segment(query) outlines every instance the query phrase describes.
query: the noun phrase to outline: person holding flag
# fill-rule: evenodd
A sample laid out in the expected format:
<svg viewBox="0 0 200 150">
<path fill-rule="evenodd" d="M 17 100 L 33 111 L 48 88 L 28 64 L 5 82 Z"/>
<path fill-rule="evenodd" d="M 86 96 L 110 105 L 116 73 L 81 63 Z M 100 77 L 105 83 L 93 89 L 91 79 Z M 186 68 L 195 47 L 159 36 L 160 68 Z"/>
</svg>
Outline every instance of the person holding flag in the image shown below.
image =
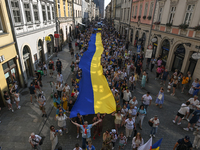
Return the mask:
<svg viewBox="0 0 200 150">
<path fill-rule="evenodd" d="M 79 125 L 81 124 L 76 123 L 71 120 L 72 123 L 78 127 L 80 127 L 82 131 L 82 148 L 83 150 L 86 149 L 86 142 L 91 141 L 91 128 L 95 125 L 102 121 L 102 119 L 101 119 L 96 122 L 92 124 L 89 124 L 89 126 L 87 121 L 84 122 L 84 125 Z"/>
</svg>

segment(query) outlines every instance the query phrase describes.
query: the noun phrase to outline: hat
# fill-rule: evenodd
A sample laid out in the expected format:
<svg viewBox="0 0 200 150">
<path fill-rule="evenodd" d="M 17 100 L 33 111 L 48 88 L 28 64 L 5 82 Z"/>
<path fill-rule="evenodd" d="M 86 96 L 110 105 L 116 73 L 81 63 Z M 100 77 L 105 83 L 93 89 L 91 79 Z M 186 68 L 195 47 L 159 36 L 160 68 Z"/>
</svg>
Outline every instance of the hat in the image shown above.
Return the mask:
<svg viewBox="0 0 200 150">
<path fill-rule="evenodd" d="M 156 115 L 154 115 L 154 117 L 159 117 Z"/>
<path fill-rule="evenodd" d="M 196 107 L 200 109 L 200 105 L 196 105 Z"/>
<path fill-rule="evenodd" d="M 186 140 L 190 140 L 190 137 L 186 135 L 185 138 Z"/>
<path fill-rule="evenodd" d="M 111 130 L 112 133 L 116 133 L 116 130 L 114 129 Z"/>
</svg>

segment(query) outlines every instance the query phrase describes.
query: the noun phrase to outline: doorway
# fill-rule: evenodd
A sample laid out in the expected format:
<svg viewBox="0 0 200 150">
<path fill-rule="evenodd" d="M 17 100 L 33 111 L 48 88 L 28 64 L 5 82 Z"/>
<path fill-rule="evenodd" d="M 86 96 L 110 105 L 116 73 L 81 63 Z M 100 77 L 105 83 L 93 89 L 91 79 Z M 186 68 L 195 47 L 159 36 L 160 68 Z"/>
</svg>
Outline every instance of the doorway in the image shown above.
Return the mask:
<svg viewBox="0 0 200 150">
<path fill-rule="evenodd" d="M 26 73 L 27 77 L 27 79 L 30 79 L 33 74 L 32 72 L 32 68 L 31 61 L 32 63 L 31 58 L 30 48 L 26 45 L 25 47 L 24 45 L 23 52 L 23 56 L 25 68 Z"/>
<path fill-rule="evenodd" d="M 182 66 L 185 54 L 185 46 L 184 48 L 183 44 L 182 44 L 178 45 L 178 46 L 174 54 L 175 54 L 174 60 L 172 68 L 173 73 L 175 70 L 176 69 L 178 69 L 178 71 L 181 71 Z"/>
</svg>

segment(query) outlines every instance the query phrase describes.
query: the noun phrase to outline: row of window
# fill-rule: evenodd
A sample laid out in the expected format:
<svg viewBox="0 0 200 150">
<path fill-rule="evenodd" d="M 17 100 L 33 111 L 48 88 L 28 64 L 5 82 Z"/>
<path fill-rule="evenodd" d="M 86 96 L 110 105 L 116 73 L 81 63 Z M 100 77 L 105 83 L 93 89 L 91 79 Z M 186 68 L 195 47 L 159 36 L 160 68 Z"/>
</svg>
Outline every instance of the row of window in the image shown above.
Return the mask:
<svg viewBox="0 0 200 150">
<path fill-rule="evenodd" d="M 189 26 L 191 19 L 194 9 L 195 5 L 188 5 L 185 12 L 184 24 L 188 24 Z M 173 24 L 174 17 L 176 12 L 176 7 L 172 6 L 174 7 L 171 7 L 169 16 L 168 23 Z M 136 6 L 132 6 L 132 19 L 135 16 L 137 16 L 138 8 L 137 4 Z M 163 7 L 159 8 L 158 12 L 158 16 L 157 21 L 160 22 L 161 22 L 162 13 L 163 11 Z M 154 4 L 155 3 L 151 2 L 148 16 L 152 16 L 152 15 Z M 144 15 L 142 15 L 147 17 L 148 3 L 145 4 Z M 141 16 L 142 12 L 143 4 L 144 3 L 140 4 L 139 13 L 138 17 L 139 16 Z"/>
<path fill-rule="evenodd" d="M 74 0 L 74 3 L 81 5 L 81 0 Z"/>
<path fill-rule="evenodd" d="M 68 17 L 72 17 L 72 4 L 70 3 L 68 3 Z M 60 4 L 60 0 L 58 0 L 57 5 L 58 5 L 58 9 L 59 17 L 61 17 L 61 13 Z M 64 17 L 66 17 L 66 2 L 63 0 L 63 7 L 64 13 Z"/>
<path fill-rule="evenodd" d="M 24 9 L 25 17 L 27 23 L 35 22 L 33 21 L 34 19 L 36 23 L 39 22 L 39 13 L 38 9 L 39 5 L 35 3 L 31 4 L 33 3 L 28 3 L 24 2 L 23 4 L 23 8 L 22 10 L 19 4 L 19 1 L 16 1 L 12 0 L 11 3 L 11 7 L 14 21 L 16 25 L 22 23 L 22 14 L 21 14 L 23 9 Z M 43 20 L 44 22 L 48 20 L 48 21 L 50 20 L 54 20 L 55 16 L 54 15 L 54 6 L 42 4 L 42 12 Z M 51 19 L 51 15 L 50 6 L 52 10 L 52 17 Z M 33 11 L 33 17 L 32 15 L 31 11 L 32 13 Z"/>
<path fill-rule="evenodd" d="M 151 2 L 149 12 L 149 14 L 147 14 L 148 7 L 148 3 L 145 4 L 144 16 L 148 16 L 146 15 L 151 16 L 152 16 L 152 15 L 154 4 L 155 3 Z M 132 18 L 135 16 L 137 16 L 138 6 L 136 5 L 137 6 L 132 6 Z M 143 4 L 140 4 L 139 12 L 139 16 L 141 16 L 142 12 Z"/>
<path fill-rule="evenodd" d="M 188 5 L 185 12 L 185 16 L 184 21 L 183 23 L 189 25 L 191 20 L 192 15 L 194 10 L 195 5 Z M 176 7 L 171 7 L 170 9 L 169 20 L 168 18 L 168 23 L 173 24 L 174 18 L 176 11 Z M 160 22 L 161 22 L 161 18 L 163 10 L 163 7 L 161 7 L 160 9 L 159 7 L 158 17 L 157 21 Z"/>
<path fill-rule="evenodd" d="M 75 17 L 82 17 L 81 11 L 77 10 L 76 9 L 76 13 Z"/>
</svg>

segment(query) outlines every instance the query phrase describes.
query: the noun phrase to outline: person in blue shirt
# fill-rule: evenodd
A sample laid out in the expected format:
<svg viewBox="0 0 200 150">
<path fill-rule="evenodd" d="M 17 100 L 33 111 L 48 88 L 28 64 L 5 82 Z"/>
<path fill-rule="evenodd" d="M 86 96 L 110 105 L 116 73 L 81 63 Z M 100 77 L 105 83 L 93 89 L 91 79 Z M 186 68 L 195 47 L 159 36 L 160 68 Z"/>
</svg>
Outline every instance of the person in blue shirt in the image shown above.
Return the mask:
<svg viewBox="0 0 200 150">
<path fill-rule="evenodd" d="M 87 146 L 86 149 L 87 150 L 95 150 L 95 148 L 92 144 L 92 141 L 89 141 Z"/>
<path fill-rule="evenodd" d="M 86 148 L 86 143 L 87 143 L 86 139 L 90 139 L 91 137 L 91 128 L 95 125 L 102 121 L 102 119 L 98 120 L 99 121 L 92 123 L 94 124 L 89 124 L 89 126 L 87 121 L 84 122 L 84 125 L 79 125 L 81 124 L 76 123 L 71 120 L 72 123 L 78 127 L 80 127 L 82 131 L 82 149 L 85 150 Z"/>
</svg>

